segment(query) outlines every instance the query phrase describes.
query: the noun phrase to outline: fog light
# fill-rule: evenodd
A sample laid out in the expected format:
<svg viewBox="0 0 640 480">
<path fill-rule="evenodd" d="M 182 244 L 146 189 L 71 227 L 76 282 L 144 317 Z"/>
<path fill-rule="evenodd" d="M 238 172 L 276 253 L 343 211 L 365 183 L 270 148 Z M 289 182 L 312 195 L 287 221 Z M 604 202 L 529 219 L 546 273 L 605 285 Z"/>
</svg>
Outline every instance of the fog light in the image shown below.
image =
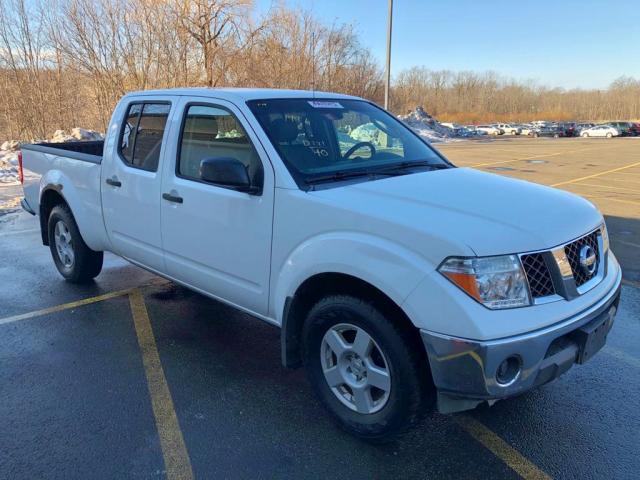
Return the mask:
<svg viewBox="0 0 640 480">
<path fill-rule="evenodd" d="M 503 386 L 507 386 L 512 384 L 518 378 L 521 371 L 521 363 L 520 359 L 516 356 L 510 356 L 503 361 L 498 367 L 496 374 L 496 379 L 499 385 Z"/>
</svg>

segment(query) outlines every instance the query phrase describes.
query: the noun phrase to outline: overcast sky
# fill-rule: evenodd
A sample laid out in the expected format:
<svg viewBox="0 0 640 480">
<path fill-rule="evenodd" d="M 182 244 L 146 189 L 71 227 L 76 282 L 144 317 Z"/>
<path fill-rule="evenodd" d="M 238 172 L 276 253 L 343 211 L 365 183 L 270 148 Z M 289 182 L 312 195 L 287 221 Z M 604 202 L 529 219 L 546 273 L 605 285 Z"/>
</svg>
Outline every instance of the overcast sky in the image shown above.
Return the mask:
<svg viewBox="0 0 640 480">
<path fill-rule="evenodd" d="M 640 0 L 611 1 L 605 0 L 394 0 L 394 26 L 392 52 L 392 73 L 413 66 L 425 66 L 432 69 L 467 70 L 493 70 L 502 75 L 522 80 L 532 79 L 541 84 L 569 88 L 605 88 L 621 74 L 640 78 Z M 380 62 L 384 63 L 386 38 L 387 0 L 283 0 L 291 6 L 301 6 L 310 10 L 325 22 L 349 23 L 355 26 L 363 44 L 370 48 Z M 259 9 L 269 8 L 273 0 L 255 0 Z"/>
</svg>

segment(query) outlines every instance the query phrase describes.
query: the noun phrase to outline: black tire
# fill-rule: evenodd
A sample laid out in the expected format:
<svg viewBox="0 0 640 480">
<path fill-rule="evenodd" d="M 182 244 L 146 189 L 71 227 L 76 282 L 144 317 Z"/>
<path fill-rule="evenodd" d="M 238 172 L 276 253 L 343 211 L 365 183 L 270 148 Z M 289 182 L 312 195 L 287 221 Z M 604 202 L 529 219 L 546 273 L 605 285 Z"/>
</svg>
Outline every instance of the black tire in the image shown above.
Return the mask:
<svg viewBox="0 0 640 480">
<path fill-rule="evenodd" d="M 303 328 L 303 357 L 308 376 L 319 397 L 341 428 L 362 439 L 376 443 L 383 443 L 391 440 L 419 421 L 423 413 L 433 408 L 435 401 L 435 393 L 423 347 L 417 333 L 395 323 L 372 302 L 346 295 L 336 295 L 324 298 L 310 310 Z M 321 355 L 324 335 L 334 326 L 347 323 L 366 331 L 382 353 L 390 373 L 391 385 L 386 402 L 378 412 L 364 414 L 351 409 L 342 402 L 330 387 L 323 372 Z"/>
<path fill-rule="evenodd" d="M 90 249 L 86 244 L 82 238 L 74 218 L 68 206 L 64 205 L 58 205 L 52 209 L 48 221 L 48 236 L 49 244 L 52 256 L 57 269 L 66 280 L 73 283 L 81 283 L 89 281 L 96 277 L 100 273 L 103 263 L 103 252 L 97 252 Z M 74 259 L 67 262 L 68 258 L 62 259 L 58 249 L 55 232 L 56 225 L 61 222 L 65 226 L 71 239 L 70 243 Z"/>
</svg>

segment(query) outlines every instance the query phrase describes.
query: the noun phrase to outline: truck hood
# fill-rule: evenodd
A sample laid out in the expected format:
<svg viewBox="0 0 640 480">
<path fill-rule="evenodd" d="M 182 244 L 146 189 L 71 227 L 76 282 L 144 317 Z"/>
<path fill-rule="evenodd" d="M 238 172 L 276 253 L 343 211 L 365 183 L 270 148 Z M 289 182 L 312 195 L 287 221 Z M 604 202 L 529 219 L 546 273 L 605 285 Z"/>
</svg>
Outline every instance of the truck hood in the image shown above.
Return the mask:
<svg viewBox="0 0 640 480">
<path fill-rule="evenodd" d="M 578 196 L 561 190 L 467 168 L 453 168 L 388 178 L 314 192 L 336 206 L 353 209 L 370 218 L 382 220 L 381 225 L 397 224 L 429 237 L 457 245 L 459 251 L 466 246 L 478 256 L 525 252 L 551 248 L 580 236 L 595 228 L 604 220 L 593 204 Z M 370 232 L 392 238 L 394 232 Z"/>
</svg>

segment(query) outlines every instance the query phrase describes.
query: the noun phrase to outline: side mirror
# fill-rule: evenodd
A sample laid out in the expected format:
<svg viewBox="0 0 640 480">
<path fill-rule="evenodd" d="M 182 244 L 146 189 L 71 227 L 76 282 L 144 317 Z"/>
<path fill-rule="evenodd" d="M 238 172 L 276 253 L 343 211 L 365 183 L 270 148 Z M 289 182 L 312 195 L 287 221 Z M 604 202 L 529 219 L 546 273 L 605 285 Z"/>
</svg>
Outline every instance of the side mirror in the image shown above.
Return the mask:
<svg viewBox="0 0 640 480">
<path fill-rule="evenodd" d="M 210 157 L 202 160 L 200 164 L 200 179 L 203 181 L 249 193 L 259 193 L 260 187 L 253 187 L 246 167 L 243 163 L 236 159 L 231 157 Z"/>
</svg>

